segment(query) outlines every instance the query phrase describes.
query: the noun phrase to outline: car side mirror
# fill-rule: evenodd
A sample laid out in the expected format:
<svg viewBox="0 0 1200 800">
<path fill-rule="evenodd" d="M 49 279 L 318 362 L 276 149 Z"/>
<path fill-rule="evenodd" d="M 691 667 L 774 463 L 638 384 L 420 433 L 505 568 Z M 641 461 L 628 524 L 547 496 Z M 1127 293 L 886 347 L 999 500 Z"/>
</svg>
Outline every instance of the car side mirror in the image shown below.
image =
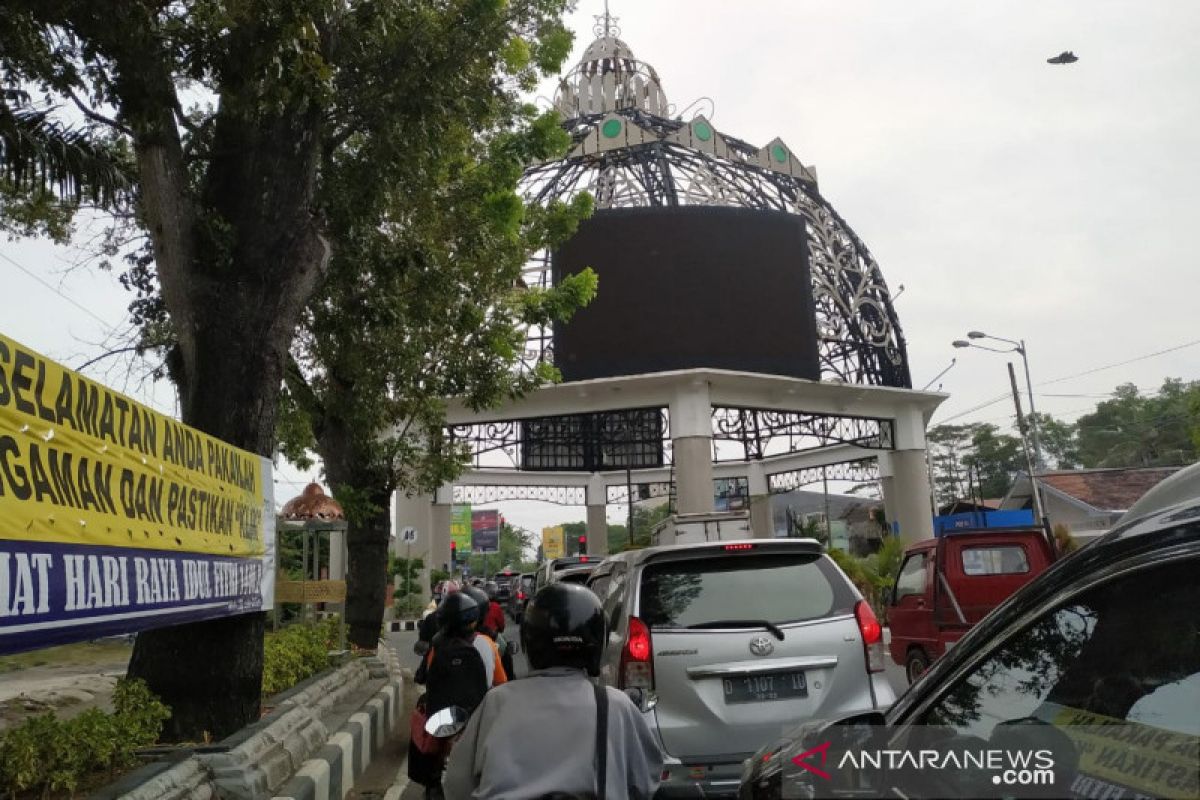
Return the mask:
<svg viewBox="0 0 1200 800">
<path fill-rule="evenodd" d="M 849 752 L 872 751 L 881 747 L 888 734 L 884 713 L 872 711 L 835 718 L 812 720 L 794 728 L 786 734 L 787 743 L 780 749 L 771 752 L 769 758 L 782 761 L 782 797 L 834 796 L 882 797 L 882 775 L 848 767 L 840 769 L 842 757 Z"/>
</svg>

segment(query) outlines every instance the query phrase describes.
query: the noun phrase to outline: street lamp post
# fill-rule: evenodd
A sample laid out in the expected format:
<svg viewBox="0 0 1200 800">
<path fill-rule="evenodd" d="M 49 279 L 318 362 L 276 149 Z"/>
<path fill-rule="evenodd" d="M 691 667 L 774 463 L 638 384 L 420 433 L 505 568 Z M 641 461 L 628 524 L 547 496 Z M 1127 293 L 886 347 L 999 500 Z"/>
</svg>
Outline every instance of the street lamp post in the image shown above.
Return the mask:
<svg viewBox="0 0 1200 800">
<path fill-rule="evenodd" d="M 1045 513 L 1040 486 L 1034 474 L 1035 470 L 1044 469 L 1041 453 L 1040 434 L 1036 416 L 1034 396 L 1025 344 L 1024 340 L 1013 340 L 994 336 L 975 330 L 967 333 L 969 340 L 988 340 L 997 341 L 1012 345 L 1012 349 L 1000 349 L 978 344 L 974 341 L 956 340 L 951 344 L 956 348 L 974 348 L 999 353 L 1017 352 L 1021 355 L 1024 367 L 1030 408 L 1029 424 L 1032 455 L 1028 462 L 1029 467 L 1032 497 L 1035 513 L 1039 518 L 1045 530 L 1046 535 L 1052 539 L 1052 533 Z M 1013 390 L 1017 405 L 1018 423 L 1024 443 L 1024 430 L 1015 379 L 1013 375 Z M 1012 377 L 1012 366 L 1010 361 L 1009 372 Z M 1031 454 L 1026 450 L 1027 457 Z"/>
<path fill-rule="evenodd" d="M 1035 466 L 1040 469 L 1044 468 L 1040 439 L 1040 435 L 1026 346 L 1024 340 L 1012 340 L 986 334 L 980 331 L 970 331 L 967 335 L 969 339 L 974 340 L 985 339 L 998 341 L 1013 345 L 1012 350 L 999 350 L 970 342 L 965 342 L 961 340 L 954 342 L 954 347 L 973 347 L 994 352 L 1016 352 L 1021 355 L 1026 379 L 1030 413 L 1030 426 Z"/>
</svg>

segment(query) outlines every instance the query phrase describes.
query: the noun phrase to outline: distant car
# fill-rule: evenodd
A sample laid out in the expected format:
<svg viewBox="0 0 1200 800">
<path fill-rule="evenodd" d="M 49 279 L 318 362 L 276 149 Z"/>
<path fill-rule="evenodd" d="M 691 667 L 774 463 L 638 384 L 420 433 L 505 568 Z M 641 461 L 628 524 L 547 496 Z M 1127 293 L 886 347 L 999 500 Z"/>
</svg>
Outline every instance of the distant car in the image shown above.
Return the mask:
<svg viewBox="0 0 1200 800">
<path fill-rule="evenodd" d="M 579 556 L 566 556 L 548 560 L 541 565 L 536 574 L 534 593 L 557 580 L 558 574 L 570 568 L 591 564 L 597 564 L 602 560 L 586 555 Z"/>
<path fill-rule="evenodd" d="M 507 611 L 518 625 L 522 623 L 525 608 L 532 597 L 536 577 L 535 573 L 524 573 L 513 578 L 510 584 L 510 591 Z"/>
<path fill-rule="evenodd" d="M 1042 528 L 996 528 L 948 531 L 937 538 L 924 540 L 908 546 L 889 597 L 888 620 L 891 637 L 889 648 L 891 658 L 904 669 L 911 684 L 939 657 L 989 612 L 1048 568 L 1056 558 L 1054 550 Z"/>
<path fill-rule="evenodd" d="M 575 583 L 586 586 L 589 578 L 594 573 L 600 562 L 573 566 L 565 568 L 554 573 L 554 580 L 558 582 L 564 582 Z"/>
<path fill-rule="evenodd" d="M 510 599 L 512 583 L 513 579 L 517 577 L 516 573 L 509 572 L 505 573 L 503 572 L 495 575 L 493 579 L 497 586 L 497 594 L 496 599 L 502 606 L 506 606 Z"/>
<path fill-rule="evenodd" d="M 895 698 L 885 678 L 882 629 L 871 609 L 842 571 L 811 538 L 712 542 L 649 548 L 618 554 L 598 565 L 588 584 L 601 599 L 612 629 L 600 676 L 602 683 L 641 693 L 641 706 L 660 743 L 665 759 L 661 797 L 735 797 L 744 759 L 756 748 L 773 739 L 794 719 L 837 715 L 886 708 Z"/>
<path fill-rule="evenodd" d="M 1191 499 L 1122 523 L 1088 546 L 1064 557 L 979 622 L 888 710 L 805 723 L 760 749 L 743 765 L 741 799 L 824 796 L 921 797 L 1005 797 L 1005 773 L 986 769 L 876 770 L 839 764 L 833 753 L 895 751 L 941 754 L 977 751 L 1047 750 L 1055 767 L 1041 777 L 1042 796 L 1131 797 L 1197 797 L 1200 725 L 1200 635 L 1195 620 L 1200 599 L 1200 494 Z M 815 748 L 830 755 L 819 776 L 794 764 L 808 761 Z M 1162 763 L 1178 752 L 1179 762 Z"/>
</svg>

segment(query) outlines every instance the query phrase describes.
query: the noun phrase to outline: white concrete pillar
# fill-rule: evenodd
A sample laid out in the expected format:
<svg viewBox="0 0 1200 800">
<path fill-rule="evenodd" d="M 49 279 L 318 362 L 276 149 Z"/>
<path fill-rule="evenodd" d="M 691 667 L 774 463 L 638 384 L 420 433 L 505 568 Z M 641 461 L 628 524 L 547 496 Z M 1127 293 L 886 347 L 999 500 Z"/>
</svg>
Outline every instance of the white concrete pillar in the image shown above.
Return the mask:
<svg viewBox="0 0 1200 800">
<path fill-rule="evenodd" d="M 606 519 L 607 488 L 602 478 L 594 473 L 589 480 L 586 491 L 587 509 L 587 552 L 589 556 L 603 556 L 608 554 L 607 517 Z"/>
<path fill-rule="evenodd" d="M 332 530 L 329 534 L 330 543 L 329 564 L 329 580 L 345 580 L 347 559 L 346 546 L 346 532 L 342 530 Z"/>
<path fill-rule="evenodd" d="M 431 555 L 433 568 L 441 569 L 445 566 L 449 565 L 450 559 L 451 528 L 452 486 L 443 486 L 437 490 L 431 510 Z"/>
<path fill-rule="evenodd" d="M 767 539 L 775 537 L 774 522 L 770 502 L 770 494 L 768 481 L 763 464 L 759 461 L 751 461 L 748 465 L 748 481 L 751 529 L 753 537 Z"/>
<path fill-rule="evenodd" d="M 420 558 L 424 564 L 420 578 L 421 592 L 425 593 L 429 587 L 430 572 L 435 566 L 432 556 L 432 517 L 431 513 L 433 498 L 430 494 L 407 495 L 401 491 L 397 491 L 395 499 L 395 515 L 393 529 L 392 551 L 394 556 Z M 400 532 L 409 527 L 414 528 L 417 532 L 417 539 L 410 547 L 400 540 Z"/>
<path fill-rule="evenodd" d="M 891 458 L 891 451 L 881 451 L 877 458 L 884 509 L 884 515 L 890 532 L 894 532 L 897 519 L 896 513 L 895 500 L 896 489 L 893 474 L 893 466 Z"/>
<path fill-rule="evenodd" d="M 709 513 L 714 511 L 714 500 L 711 405 L 708 383 L 701 380 L 678 388 L 669 406 L 676 491 L 676 506 L 678 513 Z"/>
<path fill-rule="evenodd" d="M 925 438 L 924 419 L 918 410 L 906 410 L 896 415 L 895 423 L 895 448 L 890 454 L 892 480 L 891 502 L 899 528 L 899 536 L 906 542 L 912 542 L 933 537 L 933 529 L 930 486 L 925 455 Z"/>
</svg>

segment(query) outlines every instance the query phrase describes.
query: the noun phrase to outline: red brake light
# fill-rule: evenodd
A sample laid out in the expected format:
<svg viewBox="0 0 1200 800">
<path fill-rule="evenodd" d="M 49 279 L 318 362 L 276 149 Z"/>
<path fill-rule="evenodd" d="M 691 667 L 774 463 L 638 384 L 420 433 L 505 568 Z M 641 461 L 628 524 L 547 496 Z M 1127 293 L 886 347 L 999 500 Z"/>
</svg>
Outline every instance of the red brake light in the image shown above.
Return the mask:
<svg viewBox="0 0 1200 800">
<path fill-rule="evenodd" d="M 518 591 L 517 595 L 517 599 L 520 600 L 524 600 L 526 597 L 525 592 L 521 591 Z"/>
<path fill-rule="evenodd" d="M 642 662 L 649 661 L 651 652 L 651 643 L 649 631 L 645 624 L 639 618 L 633 617 L 630 620 L 629 636 L 627 648 L 631 660 Z"/>
<path fill-rule="evenodd" d="M 728 544 L 723 546 L 723 550 L 728 551 L 741 551 L 754 549 L 755 545 L 751 543 L 739 543 L 737 544 Z"/>
<path fill-rule="evenodd" d="M 638 617 L 630 617 L 628 636 L 621 654 L 621 661 L 618 674 L 619 688 L 640 688 L 648 690 L 653 688 L 652 643 L 649 628 Z"/>
<path fill-rule="evenodd" d="M 855 607 L 855 616 L 863 641 L 868 672 L 880 672 L 884 670 L 884 653 L 882 628 L 869 604 L 864 600 L 859 600 Z"/>
<path fill-rule="evenodd" d="M 581 556 L 580 559 L 580 563 L 585 563 L 589 560 L 587 556 Z"/>
</svg>

